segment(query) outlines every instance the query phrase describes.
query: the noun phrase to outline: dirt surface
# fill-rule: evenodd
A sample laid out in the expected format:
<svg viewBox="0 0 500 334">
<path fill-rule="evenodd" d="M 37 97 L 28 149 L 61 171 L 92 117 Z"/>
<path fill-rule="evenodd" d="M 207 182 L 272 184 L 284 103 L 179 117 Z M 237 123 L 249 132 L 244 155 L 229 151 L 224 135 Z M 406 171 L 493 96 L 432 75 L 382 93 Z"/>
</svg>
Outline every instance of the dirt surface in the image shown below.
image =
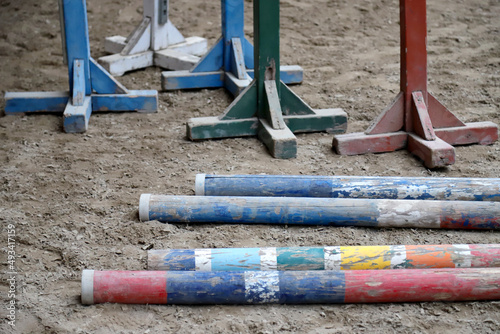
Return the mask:
<svg viewBox="0 0 500 334">
<path fill-rule="evenodd" d="M 318 227 L 209 225 L 203 226 L 162 224 L 158 222 L 140 223 L 137 216 L 139 197 L 142 193 L 193 195 L 196 173 L 233 174 L 261 174 L 362 175 L 452 177 L 500 177 L 500 145 L 456 147 L 456 164 L 433 172 L 405 151 L 349 157 L 335 155 L 331 150 L 332 134 L 298 134 L 298 158 L 289 160 L 275 160 L 255 137 L 196 142 L 186 140 L 185 123 L 190 117 L 219 115 L 233 98 L 222 89 L 185 92 L 160 92 L 158 114 L 119 113 L 96 114 L 91 117 L 89 129 L 85 134 L 63 134 L 61 115 L 4 116 L 0 118 L 0 210 L 2 251 L 7 251 L 7 225 L 15 226 L 17 326 L 11 327 L 5 318 L 9 283 L 3 278 L 0 287 L 2 302 L 0 332 L 37 333 L 387 333 L 500 333 L 500 303 L 492 302 L 380 304 L 369 305 L 161 306 L 103 304 L 83 307 L 80 302 L 81 269 L 146 270 L 146 248 L 179 248 L 469 243 L 499 243 L 498 232 Z M 399 92 L 399 12 L 396 0 L 319 0 L 311 1 L 281 0 L 281 63 L 304 67 L 304 83 L 292 89 L 314 108 L 343 108 L 349 115 L 348 132 L 363 131 Z M 496 0 L 428 0 L 429 90 L 464 122 L 492 121 L 500 125 L 500 2 Z M 2 0 L 0 4 L 0 92 L 67 90 L 67 70 L 63 64 L 56 1 Z M 142 0 L 88 0 L 88 12 L 92 57 L 104 56 L 104 37 L 128 34 L 142 18 Z M 220 1 L 189 0 L 171 2 L 171 20 L 185 36 L 206 36 L 211 46 L 220 34 Z M 149 68 L 124 75 L 119 80 L 129 89 L 160 89 L 160 68 Z M 252 38 L 252 2 L 246 1 L 245 32 Z M 2 276 L 7 279 L 6 253 L 2 252 Z M 5 106 L 2 93 L 0 111 Z"/>
</svg>

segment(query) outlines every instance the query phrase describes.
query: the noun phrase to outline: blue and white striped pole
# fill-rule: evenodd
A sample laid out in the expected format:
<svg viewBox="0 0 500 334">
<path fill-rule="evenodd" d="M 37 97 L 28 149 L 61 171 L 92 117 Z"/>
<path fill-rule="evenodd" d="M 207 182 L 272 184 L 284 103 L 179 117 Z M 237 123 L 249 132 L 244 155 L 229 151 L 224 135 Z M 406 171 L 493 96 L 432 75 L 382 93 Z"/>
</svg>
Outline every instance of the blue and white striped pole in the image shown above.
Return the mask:
<svg viewBox="0 0 500 334">
<path fill-rule="evenodd" d="M 389 177 L 355 176 L 292 176 L 270 175 L 230 175 L 229 176 L 197 174 L 195 187 L 197 196 L 268 196 L 301 197 L 350 198 L 393 199 L 434 200 L 489 201 L 500 201 L 500 178 L 441 178 L 419 177 Z"/>
<path fill-rule="evenodd" d="M 211 196 L 174 196 L 143 194 L 140 199 L 139 214 L 141 221 L 155 220 L 172 223 L 218 223 L 249 224 L 258 223 L 345 226 L 390 227 L 471 229 L 500 229 L 500 202 L 458 201 L 391 200 L 381 199 L 352 199 L 289 197 L 233 197 Z"/>
</svg>

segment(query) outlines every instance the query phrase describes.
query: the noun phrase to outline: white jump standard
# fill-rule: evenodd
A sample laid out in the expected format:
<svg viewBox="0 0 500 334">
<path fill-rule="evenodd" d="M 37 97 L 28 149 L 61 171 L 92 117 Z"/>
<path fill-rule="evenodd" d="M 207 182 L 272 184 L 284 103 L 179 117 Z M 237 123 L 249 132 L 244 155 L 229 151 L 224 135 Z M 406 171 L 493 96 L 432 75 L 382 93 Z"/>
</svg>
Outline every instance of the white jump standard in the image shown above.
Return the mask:
<svg viewBox="0 0 500 334">
<path fill-rule="evenodd" d="M 199 61 L 200 57 L 207 52 L 207 39 L 200 37 L 191 37 L 185 38 L 172 23 L 169 18 L 169 0 L 143 0 L 143 21 L 132 31 L 128 37 L 116 36 L 107 37 L 105 41 L 105 50 L 113 55 L 100 57 L 99 61 L 112 75 L 121 76 L 126 72 L 155 65 L 165 69 L 176 70 L 187 70 L 191 68 Z"/>
</svg>

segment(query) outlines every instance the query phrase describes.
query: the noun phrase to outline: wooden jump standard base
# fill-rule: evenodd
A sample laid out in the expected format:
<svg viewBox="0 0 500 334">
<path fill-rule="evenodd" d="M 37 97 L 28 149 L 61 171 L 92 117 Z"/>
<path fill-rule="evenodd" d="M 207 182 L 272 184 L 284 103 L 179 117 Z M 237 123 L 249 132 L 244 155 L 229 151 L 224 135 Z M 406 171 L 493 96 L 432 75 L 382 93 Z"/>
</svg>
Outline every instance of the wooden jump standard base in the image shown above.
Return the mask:
<svg viewBox="0 0 500 334">
<path fill-rule="evenodd" d="M 213 223 L 254 224 L 258 223 L 279 224 L 385 227 L 434 228 L 467 229 L 500 229 L 500 202 L 460 201 L 389 200 L 383 199 L 349 199 L 278 197 L 230 197 L 208 196 L 171 196 L 143 194 L 140 199 L 139 216 L 141 221 L 155 220 L 172 223 Z"/>
<path fill-rule="evenodd" d="M 255 78 L 252 82 L 233 102 L 221 116 L 215 117 L 192 118 L 187 123 L 187 136 L 192 140 L 248 136 L 258 136 L 264 143 L 274 157 L 284 159 L 296 157 L 297 151 L 297 142 L 293 132 L 303 132 L 326 131 L 333 133 L 345 132 L 347 125 L 347 115 L 340 109 L 313 110 L 287 87 L 280 79 L 279 42 L 279 1 L 254 0 L 254 33 L 255 47 L 254 51 L 255 69 Z M 242 61 L 244 55 L 240 54 L 238 62 Z"/>
<path fill-rule="evenodd" d="M 59 0 L 59 7 L 61 15 L 61 27 L 64 57 L 68 65 L 70 92 L 6 92 L 5 97 L 6 103 L 5 114 L 40 112 L 63 112 L 63 127 L 65 132 L 83 132 L 87 130 L 91 113 L 95 111 L 126 111 L 157 112 L 157 90 L 128 90 L 118 82 L 90 56 L 90 50 L 88 32 L 88 26 L 85 0 Z"/>
<path fill-rule="evenodd" d="M 353 176 L 298 176 L 276 175 L 230 175 L 226 176 L 200 174 L 196 176 L 195 187 L 196 195 L 201 196 L 263 196 L 307 197 L 348 198 L 395 199 L 428 200 L 493 201 L 500 201 L 500 178 L 446 178 L 412 177 L 385 177 Z"/>
<path fill-rule="evenodd" d="M 107 37 L 105 41 L 105 50 L 113 55 L 100 57 L 99 61 L 113 76 L 121 76 L 126 72 L 155 65 L 165 69 L 178 70 L 191 69 L 199 60 L 201 55 L 207 53 L 207 42 L 205 38 L 197 37 L 190 37 L 185 39 L 169 19 L 169 0 L 143 0 L 143 20 L 127 38 L 120 36 Z"/>
<path fill-rule="evenodd" d="M 455 151 L 452 145 L 480 144 L 485 145 L 495 142 L 498 138 L 498 126 L 492 122 L 464 123 L 460 120 L 427 91 L 427 47 L 426 0 L 400 0 L 401 44 L 401 78 L 400 83 L 401 91 L 395 99 L 369 127 L 364 133 L 354 133 L 334 136 L 333 146 L 338 153 L 344 155 L 354 155 L 358 154 L 388 152 L 406 148 L 413 154 L 423 160 L 426 167 L 431 168 L 443 167 L 455 163 Z"/>
<path fill-rule="evenodd" d="M 290 270 L 364 270 L 387 269 L 411 269 L 500 267 L 500 244 L 457 244 L 453 245 L 405 245 L 383 246 L 337 246 L 315 247 L 282 247 L 246 248 L 187 249 L 148 250 L 148 270 L 185 271 L 249 271 L 258 270 L 262 271 L 277 270 L 281 271 Z"/>
<path fill-rule="evenodd" d="M 254 50 L 252 44 L 245 38 L 244 29 L 244 0 L 221 0 L 221 9 L 222 35 L 216 43 L 190 71 L 177 71 L 171 72 L 167 71 L 162 73 L 162 89 L 167 90 L 211 88 L 217 88 L 224 87 L 235 96 L 239 95 L 243 89 L 249 85 L 254 76 Z M 303 79 L 303 71 L 301 66 L 279 66 L 282 81 L 287 84 L 301 83 Z"/>
<path fill-rule="evenodd" d="M 104 271 L 84 270 L 82 274 L 82 303 L 86 305 L 102 303 L 155 304 L 301 304 L 356 303 L 419 302 L 500 300 L 500 268 L 480 268 L 478 269 L 421 269 L 409 270 L 403 269 L 389 270 L 311 271 L 251 271 L 229 272 L 165 271 Z"/>
</svg>

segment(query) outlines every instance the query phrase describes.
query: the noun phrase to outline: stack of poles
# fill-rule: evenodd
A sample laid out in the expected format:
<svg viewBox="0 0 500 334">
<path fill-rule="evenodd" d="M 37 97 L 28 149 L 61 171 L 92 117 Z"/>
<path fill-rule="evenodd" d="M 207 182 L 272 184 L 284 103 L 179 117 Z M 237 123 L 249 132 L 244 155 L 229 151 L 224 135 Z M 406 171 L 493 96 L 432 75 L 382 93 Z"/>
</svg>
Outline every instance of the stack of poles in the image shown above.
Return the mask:
<svg viewBox="0 0 500 334">
<path fill-rule="evenodd" d="M 149 271 L 102 271 L 84 270 L 82 277 L 82 303 L 89 304 L 110 302 L 149 304 L 256 304 L 269 303 L 292 304 L 325 303 L 360 303 L 500 300 L 500 245 L 456 245 L 412 246 L 408 245 L 351 247 L 330 246 L 322 247 L 161 250 L 149 251 Z M 365 177 L 237 176 L 222 177 L 198 175 L 195 194 L 208 196 L 164 196 L 145 194 L 141 196 L 139 212 L 141 220 L 156 220 L 173 223 L 261 223 L 354 226 L 496 229 L 500 227 L 500 179 L 398 178 Z"/>
<path fill-rule="evenodd" d="M 162 222 L 177 223 L 287 224 L 345 226 L 427 228 L 468 229 L 479 229 L 496 230 L 500 229 L 500 178 L 415 178 L 393 177 L 362 177 L 264 176 L 230 176 L 198 175 L 196 179 L 196 194 L 205 196 L 178 196 L 143 194 L 140 199 L 139 214 L 141 221 L 157 220 Z"/>
<path fill-rule="evenodd" d="M 500 244 L 488 245 L 444 245 L 412 246 L 322 247 L 211 249 L 191 249 L 153 250 L 148 252 L 148 264 L 150 271 L 104 271 L 84 270 L 82 277 L 82 304 L 113 303 L 148 304 L 259 304 L 363 303 L 500 300 Z M 417 269 L 398 269 L 394 268 L 421 268 Z"/>
</svg>

